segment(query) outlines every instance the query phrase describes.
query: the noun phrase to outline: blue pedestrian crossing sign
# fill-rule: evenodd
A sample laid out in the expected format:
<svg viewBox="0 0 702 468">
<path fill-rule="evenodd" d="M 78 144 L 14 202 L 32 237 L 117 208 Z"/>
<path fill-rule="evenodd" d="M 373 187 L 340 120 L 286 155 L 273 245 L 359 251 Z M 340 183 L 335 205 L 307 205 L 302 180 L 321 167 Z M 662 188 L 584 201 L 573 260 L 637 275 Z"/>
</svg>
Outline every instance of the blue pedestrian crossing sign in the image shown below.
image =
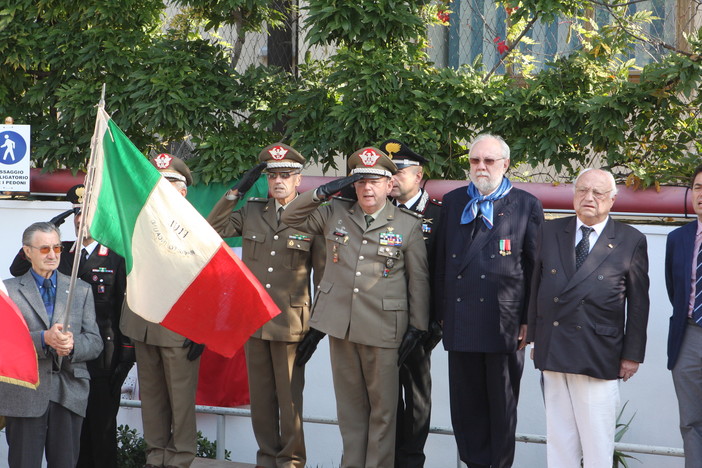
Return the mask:
<svg viewBox="0 0 702 468">
<path fill-rule="evenodd" d="M 0 125 L 0 191 L 30 192 L 30 143 L 31 125 Z"/>
</svg>

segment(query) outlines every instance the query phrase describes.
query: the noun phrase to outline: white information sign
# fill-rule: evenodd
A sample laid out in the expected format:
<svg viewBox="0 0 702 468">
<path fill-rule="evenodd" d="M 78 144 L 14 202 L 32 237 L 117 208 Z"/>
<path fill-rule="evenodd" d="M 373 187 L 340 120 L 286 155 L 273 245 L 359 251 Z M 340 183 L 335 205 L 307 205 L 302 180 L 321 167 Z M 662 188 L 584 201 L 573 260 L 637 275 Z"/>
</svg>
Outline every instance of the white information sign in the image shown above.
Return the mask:
<svg viewBox="0 0 702 468">
<path fill-rule="evenodd" d="M 30 141 L 31 125 L 0 125 L 0 191 L 7 191 L 30 192 Z"/>
</svg>

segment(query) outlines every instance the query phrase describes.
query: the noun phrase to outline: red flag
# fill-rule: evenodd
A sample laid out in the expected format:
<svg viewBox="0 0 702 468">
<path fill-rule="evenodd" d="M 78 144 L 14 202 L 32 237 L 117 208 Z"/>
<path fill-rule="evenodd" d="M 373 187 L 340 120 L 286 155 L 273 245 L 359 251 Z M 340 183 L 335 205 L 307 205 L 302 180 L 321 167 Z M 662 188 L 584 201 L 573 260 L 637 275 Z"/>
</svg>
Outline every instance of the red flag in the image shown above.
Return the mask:
<svg viewBox="0 0 702 468">
<path fill-rule="evenodd" d="M 199 378 L 196 396 L 196 405 L 231 407 L 246 405 L 250 403 L 244 348 L 240 348 L 232 358 L 226 358 L 206 348 L 205 349 L 200 361 Z"/>
<path fill-rule="evenodd" d="M 20 311 L 7 294 L 4 284 L 0 280 L 0 381 L 35 389 L 39 386 L 38 363 L 36 352 L 26 323 Z"/>
</svg>

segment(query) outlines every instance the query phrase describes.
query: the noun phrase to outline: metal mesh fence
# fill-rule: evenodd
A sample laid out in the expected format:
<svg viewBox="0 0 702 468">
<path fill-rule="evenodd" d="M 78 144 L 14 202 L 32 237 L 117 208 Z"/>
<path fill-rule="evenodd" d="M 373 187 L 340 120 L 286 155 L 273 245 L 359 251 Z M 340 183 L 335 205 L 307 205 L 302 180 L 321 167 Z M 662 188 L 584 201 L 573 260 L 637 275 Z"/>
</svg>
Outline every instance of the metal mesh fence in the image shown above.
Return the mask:
<svg viewBox="0 0 702 468">
<path fill-rule="evenodd" d="M 500 56 L 499 47 L 501 42 L 506 40 L 508 16 L 504 8 L 490 0 L 454 0 L 453 5 L 454 10 L 447 42 L 449 66 L 456 67 L 478 61 L 489 71 L 498 63 Z M 581 45 L 577 34 L 572 27 L 575 22 L 570 18 L 561 18 L 548 25 L 538 20 L 526 35 L 530 43 L 520 45 L 520 51 L 533 57 L 532 62 L 538 71 L 557 57 L 569 54 L 573 50 Z M 675 45 L 677 41 L 676 30 L 678 6 L 677 1 L 653 0 L 633 2 L 627 7 L 629 15 L 639 11 L 650 11 L 654 18 L 651 23 L 644 26 L 642 31 L 631 31 L 639 37 L 648 37 L 653 44 L 662 42 Z M 643 44 L 636 47 L 629 56 L 636 59 L 636 66 L 642 66 L 658 59 L 666 51 L 660 47 L 650 44 Z M 589 13 L 599 27 L 610 23 L 614 20 L 608 7 L 599 6 Z M 497 72 L 504 73 L 504 69 L 500 68 Z"/>
<path fill-rule="evenodd" d="M 504 8 L 491 0 L 453 0 L 450 27 L 432 27 L 428 30 L 430 43 L 429 56 L 437 67 L 450 66 L 456 68 L 465 64 L 481 63 L 489 71 L 499 60 L 498 42 L 506 40 L 508 16 Z M 317 59 L 327 57 L 335 51 L 333 46 L 310 46 L 305 40 L 305 0 L 278 0 L 278 6 L 289 11 L 286 23 L 290 39 L 272 40 L 271 35 L 280 30 L 265 31 L 261 33 L 245 33 L 240 55 L 236 61 L 236 70 L 241 71 L 252 65 L 264 65 L 289 61 L 291 69 L 295 70 L 308 54 Z M 681 36 L 680 32 L 698 27 L 702 16 L 702 0 L 646 0 L 628 3 L 627 9 L 630 14 L 640 11 L 651 11 L 654 18 L 651 23 L 644 26 L 642 33 L 654 43 L 662 42 L 677 46 Z M 578 36 L 571 28 L 573 20 L 569 18 L 563 18 L 548 25 L 538 20 L 526 36 L 531 43 L 519 46 L 521 51 L 532 56 L 537 71 L 559 56 L 566 55 L 581 45 Z M 659 46 L 650 44 L 639 44 L 629 56 L 636 59 L 636 66 L 643 66 L 659 58 L 668 51 Z M 238 32 L 233 26 L 219 30 L 216 36 L 231 46 L 234 55 L 239 41 Z M 602 26 L 612 21 L 612 15 L 607 7 L 599 6 L 590 13 L 598 25 Z M 504 73 L 504 69 L 498 69 L 498 73 Z"/>
<path fill-rule="evenodd" d="M 503 6 L 497 4 L 492 0 L 453 0 L 449 27 L 433 26 L 429 28 L 429 57 L 434 66 L 456 68 L 466 64 L 481 64 L 485 70 L 490 70 L 498 63 L 500 56 L 498 48 L 500 41 L 506 41 L 508 16 Z M 263 33 L 246 33 L 242 42 L 235 27 L 223 28 L 214 37 L 230 45 L 236 70 L 242 72 L 250 66 L 281 65 L 296 73 L 298 66 L 309 56 L 314 59 L 323 59 L 334 54 L 334 46 L 311 46 L 305 41 L 305 0 L 276 0 L 278 6 L 289 12 L 284 32 L 265 28 Z M 639 11 L 651 11 L 655 18 L 640 32 L 651 39 L 649 43 L 639 43 L 627 58 L 635 58 L 635 65 L 640 68 L 669 52 L 655 43 L 664 43 L 683 48 L 681 31 L 691 31 L 702 24 L 702 0 L 647 0 L 626 2 L 629 14 Z M 578 36 L 572 29 L 572 19 L 563 18 L 550 24 L 537 21 L 527 35 L 528 43 L 520 45 L 520 51 L 533 57 L 531 61 L 536 71 L 548 66 L 548 62 L 571 52 L 581 46 Z M 511 169 L 514 177 L 537 182 L 564 182 L 563 176 L 547 165 L 536 167 L 522 165 Z M 606 6 L 594 8 L 591 15 L 597 25 L 602 26 L 612 21 L 612 15 Z M 505 73 L 504 66 L 496 68 L 496 73 Z"/>
</svg>

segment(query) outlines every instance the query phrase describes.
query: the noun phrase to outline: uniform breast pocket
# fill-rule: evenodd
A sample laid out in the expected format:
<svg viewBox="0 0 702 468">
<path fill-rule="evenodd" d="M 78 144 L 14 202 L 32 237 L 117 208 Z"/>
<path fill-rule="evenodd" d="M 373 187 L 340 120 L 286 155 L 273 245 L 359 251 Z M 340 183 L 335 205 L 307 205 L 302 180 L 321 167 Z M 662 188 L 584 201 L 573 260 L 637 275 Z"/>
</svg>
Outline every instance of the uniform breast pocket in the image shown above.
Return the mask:
<svg viewBox="0 0 702 468">
<path fill-rule="evenodd" d="M 286 267 L 293 270 L 296 270 L 304 266 L 309 256 L 312 242 L 312 236 L 305 233 L 296 233 L 288 236 L 286 244 L 287 250 Z"/>
<path fill-rule="evenodd" d="M 243 238 L 242 247 L 243 256 L 245 260 L 257 260 L 262 257 L 263 245 L 266 239 L 266 235 L 264 233 L 250 232 L 245 232 L 242 237 Z"/>
<path fill-rule="evenodd" d="M 113 270 L 101 269 L 93 269 L 90 275 L 90 283 L 93 284 L 94 299 L 96 303 L 107 302 L 111 302 L 112 300 L 111 296 L 115 282 L 115 274 Z"/>
</svg>

